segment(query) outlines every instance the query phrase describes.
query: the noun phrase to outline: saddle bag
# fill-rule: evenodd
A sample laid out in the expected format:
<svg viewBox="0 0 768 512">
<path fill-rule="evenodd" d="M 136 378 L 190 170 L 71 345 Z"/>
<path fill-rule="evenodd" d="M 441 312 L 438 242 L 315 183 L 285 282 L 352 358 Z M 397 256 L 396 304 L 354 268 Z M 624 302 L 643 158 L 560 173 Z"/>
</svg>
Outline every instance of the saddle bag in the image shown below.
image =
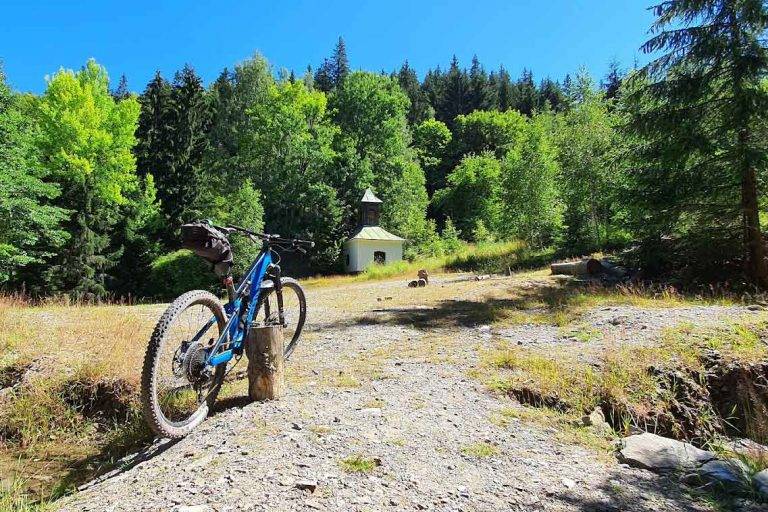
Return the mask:
<svg viewBox="0 0 768 512">
<path fill-rule="evenodd" d="M 209 225 L 196 222 L 182 225 L 181 229 L 182 247 L 191 250 L 198 256 L 204 259 L 215 266 L 217 270 L 227 268 L 232 265 L 233 257 L 230 242 L 224 234 Z"/>
</svg>

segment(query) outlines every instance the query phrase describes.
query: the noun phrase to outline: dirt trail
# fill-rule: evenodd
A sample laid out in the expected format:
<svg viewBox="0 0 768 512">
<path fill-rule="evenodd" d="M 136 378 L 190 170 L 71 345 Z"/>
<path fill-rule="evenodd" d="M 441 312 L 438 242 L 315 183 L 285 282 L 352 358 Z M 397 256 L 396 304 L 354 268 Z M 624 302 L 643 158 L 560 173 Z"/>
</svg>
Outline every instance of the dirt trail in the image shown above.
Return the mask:
<svg viewBox="0 0 768 512">
<path fill-rule="evenodd" d="M 689 498 L 674 480 L 624 466 L 583 447 L 562 443 L 555 430 L 517 420 L 492 422 L 495 412 L 518 405 L 492 395 L 468 373 L 478 362 L 478 351 L 490 338 L 482 308 L 469 314 L 472 302 L 493 293 L 502 294 L 512 279 L 481 284 L 436 282 L 429 290 L 405 290 L 400 282 L 341 286 L 309 290 L 310 315 L 307 335 L 290 362 L 289 395 L 278 402 L 245 405 L 235 400 L 186 438 L 174 444 L 157 443 L 154 456 L 95 484 L 59 503 L 61 510 L 116 511 L 159 510 L 188 511 L 283 510 L 411 510 L 480 511 L 539 510 L 606 511 L 709 510 L 706 506 Z M 707 321 L 733 311 L 715 307 L 684 310 L 682 315 Z M 634 329 L 652 334 L 653 328 L 635 326 L 631 321 L 620 327 L 606 321 L 602 328 L 636 337 Z M 650 318 L 651 314 L 622 307 L 622 317 Z M 368 473 L 350 472 L 344 461 L 355 467 L 368 464 L 375 467 Z M 529 338 L 524 327 L 516 327 L 513 335 L 526 342 Z M 596 324 L 612 311 L 594 313 Z M 532 337 L 539 336 L 539 326 L 530 326 Z"/>
</svg>

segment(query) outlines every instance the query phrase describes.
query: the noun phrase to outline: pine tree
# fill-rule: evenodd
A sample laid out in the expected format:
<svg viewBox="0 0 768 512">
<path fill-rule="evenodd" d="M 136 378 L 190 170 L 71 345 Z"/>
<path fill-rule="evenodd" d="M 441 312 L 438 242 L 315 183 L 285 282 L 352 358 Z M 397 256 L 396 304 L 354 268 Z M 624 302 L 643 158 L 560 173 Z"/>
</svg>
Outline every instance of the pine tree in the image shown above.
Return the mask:
<svg viewBox="0 0 768 512">
<path fill-rule="evenodd" d="M 488 76 L 479 61 L 476 55 L 473 57 L 469 75 L 469 111 L 478 110 L 488 110 L 496 107 L 498 102 L 497 93 L 490 84 Z"/>
<path fill-rule="evenodd" d="M 470 83 L 466 71 L 460 68 L 457 57 L 454 54 L 449 70 L 444 79 L 445 87 L 444 91 L 443 102 L 439 109 L 436 107 L 436 117 L 450 127 L 452 127 L 456 116 L 471 112 Z"/>
<path fill-rule="evenodd" d="M 618 62 L 614 60 L 609 63 L 609 71 L 601 83 L 601 87 L 603 90 L 607 99 L 613 99 L 617 97 L 623 80 L 623 73 Z"/>
<path fill-rule="evenodd" d="M 422 88 L 434 112 L 434 114 L 438 119 L 442 119 L 442 114 L 438 114 L 438 111 L 444 103 L 445 87 L 445 83 L 444 76 L 439 66 L 434 70 L 428 70 L 422 84 Z"/>
<path fill-rule="evenodd" d="M 422 89 L 415 71 L 410 67 L 408 61 L 406 60 L 397 74 L 396 77 L 400 86 L 408 96 L 411 103 L 408 115 L 408 121 L 411 126 L 415 126 L 434 115 L 434 111 L 429 104 L 429 101 L 426 94 Z"/>
<path fill-rule="evenodd" d="M 768 68 L 768 51 L 763 40 L 768 24 L 768 9 L 762 0 L 671 0 L 655 6 L 656 20 L 651 30 L 656 34 L 642 46 L 643 51 L 663 53 L 633 77 L 630 98 L 631 127 L 642 142 L 635 153 L 638 167 L 634 174 L 635 219 L 651 241 L 669 235 L 682 242 L 676 247 L 697 248 L 686 261 L 717 268 L 721 278 L 723 266 L 735 256 L 733 249 L 741 244 L 744 269 L 752 282 L 763 288 L 768 287 L 768 270 L 765 247 L 759 219 L 758 170 L 764 172 L 767 163 L 762 130 L 768 99 L 768 92 L 761 82 Z"/>
<path fill-rule="evenodd" d="M 563 110 L 564 106 L 566 102 L 565 95 L 559 83 L 548 78 L 541 81 L 541 83 L 538 91 L 537 110 L 542 111 L 550 109 L 556 112 Z"/>
<path fill-rule="evenodd" d="M 346 44 L 342 37 L 339 37 L 337 44 L 334 50 L 333 56 L 331 61 L 332 65 L 331 70 L 331 78 L 334 88 L 339 87 L 350 71 L 350 67 L 346 51 Z"/>
<path fill-rule="evenodd" d="M 168 174 L 156 176 L 159 199 L 168 219 L 169 229 L 174 233 L 179 229 L 182 223 L 193 220 L 196 215 L 197 200 L 200 194 L 204 179 L 203 158 L 208 142 L 207 132 L 210 126 L 210 110 L 201 78 L 197 75 L 192 67 L 186 65 L 182 70 L 176 73 L 171 89 L 170 98 L 169 124 L 173 127 L 171 134 L 171 144 L 173 161 Z"/>
<path fill-rule="evenodd" d="M 318 68 L 314 75 L 314 87 L 319 90 L 327 93 L 333 90 L 334 86 L 333 73 L 333 63 L 326 57 Z"/>
<path fill-rule="evenodd" d="M 182 223 L 193 219 L 199 213 L 197 201 L 200 196 L 204 179 L 203 157 L 208 145 L 208 131 L 211 125 L 211 113 L 202 81 L 190 66 L 186 66 L 176 74 L 173 83 L 169 84 L 158 72 L 145 91 L 140 100 L 142 108 L 137 134 L 139 143 L 136 148 L 139 176 L 152 173 L 167 227 L 164 240 L 167 247 L 172 248 L 178 245 L 176 233 Z M 225 75 L 217 81 L 219 86 L 224 86 Z"/>
<path fill-rule="evenodd" d="M 499 69 L 498 80 L 498 90 L 497 94 L 498 100 L 498 108 L 502 112 L 514 107 L 516 104 L 515 88 L 512 82 L 509 74 L 502 64 Z"/>
<path fill-rule="evenodd" d="M 517 84 L 518 94 L 515 108 L 524 115 L 531 116 L 536 108 L 537 102 L 537 92 L 533 77 L 532 72 L 524 68 Z"/>
<path fill-rule="evenodd" d="M 113 98 L 118 101 L 122 100 L 130 96 L 130 92 L 128 88 L 128 84 L 126 75 L 122 74 L 119 81 L 118 86 L 112 93 Z"/>
</svg>

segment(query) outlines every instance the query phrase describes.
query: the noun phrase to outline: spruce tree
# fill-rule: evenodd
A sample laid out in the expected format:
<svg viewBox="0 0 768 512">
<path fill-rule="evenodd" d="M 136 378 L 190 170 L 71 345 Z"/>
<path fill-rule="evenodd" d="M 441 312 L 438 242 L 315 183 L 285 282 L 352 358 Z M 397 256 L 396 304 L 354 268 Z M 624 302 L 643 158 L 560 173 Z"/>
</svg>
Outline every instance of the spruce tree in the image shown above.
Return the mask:
<svg viewBox="0 0 768 512">
<path fill-rule="evenodd" d="M 654 7 L 656 20 L 652 27 L 653 37 L 641 47 L 647 53 L 663 52 L 633 77 L 629 106 L 632 133 L 641 140 L 634 154 L 637 158 L 636 169 L 632 174 L 635 221 L 649 241 L 671 238 L 678 249 L 688 249 L 686 261 L 719 270 L 720 278 L 724 266 L 736 256 L 734 248 L 741 246 L 743 268 L 753 283 L 763 288 L 768 287 L 768 268 L 760 218 L 758 184 L 767 162 L 762 130 L 768 101 L 768 92 L 762 83 L 768 69 L 768 49 L 763 42 L 768 25 L 768 9 L 762 0 L 669 0 Z"/>
<path fill-rule="evenodd" d="M 460 68 L 457 57 L 454 55 L 448 72 L 445 76 L 444 81 L 445 86 L 443 98 L 443 102 L 439 109 L 436 108 L 436 117 L 450 127 L 454 126 L 454 121 L 456 116 L 468 113 L 472 110 L 471 106 L 470 85 L 468 76 L 465 70 Z"/>
<path fill-rule="evenodd" d="M 566 101 L 564 93 L 559 83 L 548 78 L 541 81 L 541 83 L 538 91 L 537 110 L 542 111 L 550 109 L 556 112 L 561 111 L 564 107 Z"/>
<path fill-rule="evenodd" d="M 517 84 L 518 93 L 515 108 L 524 115 L 531 116 L 533 113 L 537 105 L 538 96 L 535 84 L 533 78 L 532 72 L 524 68 Z"/>
<path fill-rule="evenodd" d="M 334 87 L 333 72 L 333 63 L 326 57 L 318 68 L 314 75 L 313 83 L 315 88 L 326 93 L 332 91 Z"/>
<path fill-rule="evenodd" d="M 607 99 L 614 99 L 617 97 L 622 84 L 623 76 L 619 63 L 615 60 L 612 60 L 609 65 L 609 70 L 606 76 L 601 82 L 601 87 L 603 90 Z"/>
<path fill-rule="evenodd" d="M 113 98 L 117 101 L 122 100 L 130 96 L 130 92 L 128 88 L 127 78 L 125 74 L 122 74 L 117 87 L 112 93 Z"/>
<path fill-rule="evenodd" d="M 173 128 L 170 134 L 173 161 L 167 174 L 156 177 L 159 198 L 167 218 L 170 232 L 175 233 L 183 222 L 194 220 L 198 200 L 204 180 L 203 156 L 207 148 L 208 140 L 207 132 L 210 126 L 210 110 L 201 78 L 197 75 L 192 67 L 187 65 L 176 74 L 171 88 L 170 99 L 169 123 Z"/>
<path fill-rule="evenodd" d="M 514 107 L 516 104 L 515 88 L 512 82 L 509 74 L 502 64 L 499 69 L 498 78 L 498 90 L 497 94 L 498 100 L 498 109 L 502 112 Z"/>
<path fill-rule="evenodd" d="M 434 112 L 435 117 L 442 120 L 442 114 L 438 114 L 438 110 L 443 106 L 445 91 L 445 83 L 444 76 L 439 66 L 434 70 L 428 70 L 422 84 L 422 88 Z"/>
<path fill-rule="evenodd" d="M 473 57 L 469 75 L 469 111 L 478 110 L 488 110 L 496 107 L 498 101 L 496 91 L 492 88 L 487 74 L 475 54 Z"/>
<path fill-rule="evenodd" d="M 415 71 L 410 66 L 406 59 L 396 77 L 400 86 L 409 98 L 411 103 L 408 115 L 408 121 L 411 126 L 415 126 L 426 120 L 434 115 L 434 111 L 429 104 L 429 101 L 426 94 L 422 89 Z"/>
<path fill-rule="evenodd" d="M 169 84 L 158 72 L 155 77 L 148 85 L 140 100 L 142 108 L 137 135 L 140 141 L 136 148 L 139 176 L 152 173 L 167 228 L 163 239 L 167 247 L 172 248 L 178 245 L 176 233 L 182 223 L 194 219 L 199 212 L 198 203 L 204 180 L 203 157 L 208 146 L 208 131 L 211 125 L 211 113 L 202 81 L 190 66 L 186 66 L 176 74 L 173 83 Z M 227 141 L 226 136 L 216 140 Z M 223 76 L 217 83 L 222 86 Z"/>
<path fill-rule="evenodd" d="M 331 62 L 331 78 L 334 89 L 335 88 L 339 87 L 350 71 L 350 67 L 346 51 L 346 45 L 342 37 L 339 37 L 337 44 L 335 48 Z"/>
</svg>

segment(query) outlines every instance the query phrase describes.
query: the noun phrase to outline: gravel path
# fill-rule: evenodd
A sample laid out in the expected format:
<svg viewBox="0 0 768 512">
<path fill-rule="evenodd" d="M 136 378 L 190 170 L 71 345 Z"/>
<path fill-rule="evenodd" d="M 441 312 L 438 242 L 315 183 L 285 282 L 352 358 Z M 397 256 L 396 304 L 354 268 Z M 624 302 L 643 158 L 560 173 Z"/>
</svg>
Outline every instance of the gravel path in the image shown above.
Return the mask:
<svg viewBox="0 0 768 512">
<path fill-rule="evenodd" d="M 467 374 L 477 362 L 477 350 L 489 337 L 483 326 L 455 325 L 433 328 L 399 322 L 403 309 L 420 307 L 394 297 L 394 318 L 383 311 L 387 293 L 402 293 L 401 284 L 391 285 L 358 285 L 358 307 L 336 308 L 335 301 L 350 300 L 341 289 L 309 290 L 309 305 L 316 303 L 306 336 L 289 365 L 289 394 L 281 401 L 230 407 L 210 418 L 188 437 L 174 444 L 157 442 L 154 456 L 99 481 L 60 503 L 62 511 L 126 511 L 149 510 L 187 512 L 257 510 L 273 511 L 306 510 L 353 511 L 384 510 L 499 511 L 561 510 L 566 511 L 679 511 L 710 510 L 683 493 L 675 481 L 624 466 L 582 447 L 561 443 L 554 430 L 516 420 L 502 424 L 491 420 L 495 412 L 518 405 L 492 395 Z M 607 315 L 644 318 L 661 313 L 624 308 L 619 311 L 596 311 L 589 320 L 597 328 L 614 328 Z M 721 308 L 697 308 L 679 312 L 689 321 L 705 320 L 729 312 Z M 343 463 L 356 457 L 374 467 L 367 473 L 350 472 Z"/>
</svg>

